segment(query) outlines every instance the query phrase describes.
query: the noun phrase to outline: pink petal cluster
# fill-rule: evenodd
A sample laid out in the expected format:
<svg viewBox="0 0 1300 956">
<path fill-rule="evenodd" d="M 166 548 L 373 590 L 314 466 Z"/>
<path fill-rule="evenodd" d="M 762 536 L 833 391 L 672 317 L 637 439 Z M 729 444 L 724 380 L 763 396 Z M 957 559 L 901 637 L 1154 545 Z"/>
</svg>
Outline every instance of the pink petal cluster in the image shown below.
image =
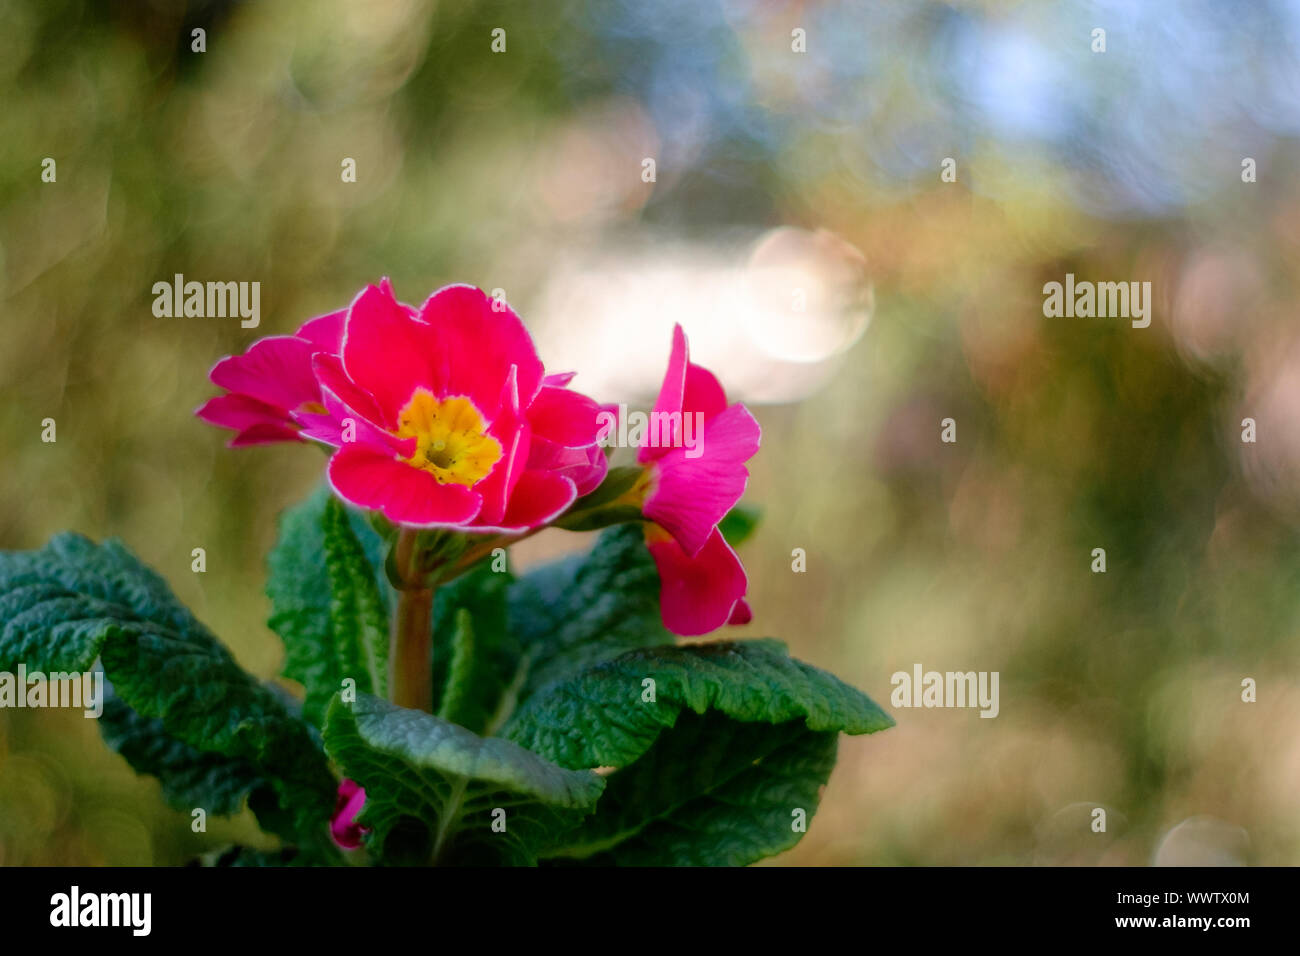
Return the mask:
<svg viewBox="0 0 1300 956">
<path fill-rule="evenodd" d="M 358 824 L 356 820 L 363 808 L 365 800 L 365 790 L 353 780 L 345 778 L 339 784 L 335 810 L 330 823 L 331 837 L 340 848 L 347 850 L 357 849 L 361 846 L 365 835 L 369 833 L 369 829 Z"/>
<path fill-rule="evenodd" d="M 397 301 L 386 279 L 363 290 L 347 310 L 308 322 L 295 336 L 262 339 L 243 355 L 223 360 L 213 369 L 212 380 L 232 393 L 213 399 L 198 412 L 206 421 L 240 430 L 232 444 L 311 438 L 334 448 L 326 474 L 338 496 L 402 525 L 516 533 L 546 524 L 602 481 L 607 464 L 598 444 L 597 404 L 567 387 L 573 374 L 547 376 L 528 333 L 515 313 L 471 286 L 455 285 L 438 290 L 419 310 Z"/>
<path fill-rule="evenodd" d="M 748 623 L 752 615 L 745 599 L 747 577 L 739 559 L 718 529 L 719 522 L 742 497 L 750 474 L 744 463 L 756 453 L 761 439 L 761 427 L 742 403 L 728 405 L 725 392 L 711 371 L 689 362 L 688 343 L 679 324 L 674 329 L 670 360 L 653 413 L 667 421 L 681 422 L 684 416 L 699 413 L 704 424 L 698 457 L 689 457 L 680 429 L 674 428 L 674 440 L 666 445 L 642 444 L 637 460 L 648 469 L 650 481 L 641 512 L 651 521 L 646 530 L 647 544 L 661 577 L 661 613 L 666 627 L 685 636 L 703 634 L 729 623 Z"/>
<path fill-rule="evenodd" d="M 231 447 L 300 440 L 304 427 L 319 423 L 326 416 L 320 389 L 312 370 L 312 356 L 317 352 L 338 352 L 342 338 L 347 311 L 338 311 L 308 321 L 292 336 L 273 336 L 258 340 L 245 353 L 221 359 L 210 372 L 212 382 L 229 392 L 210 399 L 196 411 L 198 417 L 216 426 L 234 429 L 238 433 L 230 442 Z"/>
</svg>

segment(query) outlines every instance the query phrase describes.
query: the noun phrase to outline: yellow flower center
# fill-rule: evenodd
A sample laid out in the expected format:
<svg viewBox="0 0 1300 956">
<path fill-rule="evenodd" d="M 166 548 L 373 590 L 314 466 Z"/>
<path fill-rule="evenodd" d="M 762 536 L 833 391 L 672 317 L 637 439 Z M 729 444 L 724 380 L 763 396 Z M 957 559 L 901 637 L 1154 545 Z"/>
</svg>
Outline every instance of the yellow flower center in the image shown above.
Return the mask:
<svg viewBox="0 0 1300 956">
<path fill-rule="evenodd" d="M 454 483 L 472 486 L 488 474 L 503 454 L 500 442 L 485 433 L 485 423 L 474 405 L 465 397 L 437 398 L 425 389 L 418 389 L 399 415 L 398 437 L 417 439 L 416 450 L 406 463 L 431 472 L 440 483 Z"/>
</svg>

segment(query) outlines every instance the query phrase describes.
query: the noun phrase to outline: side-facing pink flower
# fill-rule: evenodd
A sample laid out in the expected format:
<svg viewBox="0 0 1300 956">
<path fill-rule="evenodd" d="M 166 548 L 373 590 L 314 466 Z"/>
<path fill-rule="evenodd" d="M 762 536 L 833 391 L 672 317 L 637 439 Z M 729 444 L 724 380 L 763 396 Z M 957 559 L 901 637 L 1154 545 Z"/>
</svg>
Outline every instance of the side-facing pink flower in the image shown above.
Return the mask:
<svg viewBox="0 0 1300 956">
<path fill-rule="evenodd" d="M 347 312 L 339 354 L 317 352 L 312 361 L 330 422 L 305 433 L 337 446 L 328 466 L 328 480 L 341 498 L 404 525 L 515 533 L 549 522 L 603 478 L 606 464 L 596 445 L 598 405 L 566 387 L 571 375 L 546 376 L 528 333 L 515 313 L 469 285 L 452 285 L 438 291 L 417 311 L 396 301 L 387 281 L 362 291 Z"/>
<path fill-rule="evenodd" d="M 653 523 L 646 526 L 646 542 L 661 577 L 661 612 L 666 627 L 684 636 L 701 635 L 728 623 L 746 623 L 750 618 L 750 609 L 744 598 L 748 581 L 738 557 L 718 529 L 718 523 L 743 495 L 750 474 L 744 463 L 756 453 L 761 439 L 761 427 L 742 403 L 728 405 L 725 393 L 713 373 L 689 361 L 687 340 L 679 324 L 674 329 L 668 369 L 651 416 L 652 427 L 638 453 L 638 462 L 648 469 L 648 485 L 641 512 Z M 689 448 L 685 440 L 694 421 L 703 423 Z M 666 421 L 671 440 L 661 440 Z"/>
<path fill-rule="evenodd" d="M 337 352 L 341 342 L 346 311 L 338 311 L 308 321 L 292 336 L 274 336 L 257 340 L 244 354 L 222 358 L 209 373 L 211 381 L 229 392 L 210 399 L 195 412 L 198 417 L 219 427 L 235 429 L 237 433 L 229 444 L 233 447 L 304 439 L 303 429 L 313 426 L 320 428 L 328 419 L 312 366 L 312 356 L 316 351 Z"/>
<path fill-rule="evenodd" d="M 341 848 L 347 850 L 358 849 L 362 844 L 362 837 L 370 831 L 356 822 L 365 802 L 365 790 L 352 780 L 345 777 L 339 784 L 335 810 L 330 825 L 332 839 Z"/>
</svg>

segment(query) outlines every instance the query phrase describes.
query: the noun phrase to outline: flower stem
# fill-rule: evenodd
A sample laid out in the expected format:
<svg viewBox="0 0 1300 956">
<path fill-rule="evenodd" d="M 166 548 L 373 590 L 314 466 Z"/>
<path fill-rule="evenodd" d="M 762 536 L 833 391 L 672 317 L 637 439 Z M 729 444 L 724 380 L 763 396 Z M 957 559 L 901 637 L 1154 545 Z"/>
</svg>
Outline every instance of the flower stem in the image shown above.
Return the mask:
<svg viewBox="0 0 1300 956">
<path fill-rule="evenodd" d="M 492 535 L 471 546 L 446 566 L 437 567 L 436 579 L 431 574 L 432 568 L 425 567 L 426 557 L 418 547 L 419 530 L 403 527 L 398 534 L 394 558 L 397 574 L 401 581 L 390 643 L 389 697 L 392 702 L 403 707 L 431 712 L 433 707 L 432 664 L 432 620 L 434 588 L 428 584 L 430 580 L 449 581 L 466 572 L 496 548 L 512 544 L 530 537 L 544 528 L 539 527 L 514 535 Z"/>
<path fill-rule="evenodd" d="M 391 638 L 389 688 L 391 701 L 399 706 L 431 712 L 433 703 L 432 662 L 433 588 L 425 586 L 421 572 L 419 551 L 416 547 L 417 530 L 402 528 L 397 542 L 395 560 L 404 585 L 399 591 Z"/>
</svg>

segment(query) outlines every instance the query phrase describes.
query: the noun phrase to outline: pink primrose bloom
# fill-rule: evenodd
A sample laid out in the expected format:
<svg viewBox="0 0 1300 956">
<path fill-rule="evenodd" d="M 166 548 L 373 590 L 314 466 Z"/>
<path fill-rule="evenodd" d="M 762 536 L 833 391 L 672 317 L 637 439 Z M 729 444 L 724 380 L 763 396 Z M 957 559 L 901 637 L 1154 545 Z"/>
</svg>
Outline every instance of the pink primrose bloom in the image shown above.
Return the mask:
<svg viewBox="0 0 1300 956">
<path fill-rule="evenodd" d="M 361 812 L 365 801 L 365 790 L 352 780 L 345 778 L 339 783 L 336 807 L 330 823 L 331 837 L 340 848 L 347 850 L 358 849 L 362 844 L 362 838 L 370 830 L 356 823 L 356 819 Z"/>
<path fill-rule="evenodd" d="M 210 377 L 229 393 L 209 400 L 197 413 L 203 420 L 238 431 L 232 445 L 311 439 L 334 448 L 326 473 L 334 492 L 350 503 L 380 512 L 397 524 L 481 532 L 520 533 L 548 523 L 603 480 L 607 462 L 597 443 L 599 405 L 567 387 L 573 373 L 546 376 L 528 333 L 515 313 L 471 286 L 453 285 L 437 291 L 420 309 L 398 302 L 387 279 L 362 291 L 348 309 L 309 321 L 293 336 L 275 336 L 256 341 L 244 354 L 221 360 Z"/>
<path fill-rule="evenodd" d="M 440 289 L 417 311 L 396 301 L 387 282 L 366 288 L 348 309 L 339 353 L 317 352 L 312 361 L 329 419 L 306 433 L 335 446 L 327 476 L 337 495 L 358 506 L 376 510 L 400 525 L 517 533 L 547 524 L 604 477 L 605 461 L 597 446 L 599 408 L 592 399 L 566 388 L 571 376 L 546 376 L 529 335 L 515 313 L 471 286 L 455 285 Z"/>
<path fill-rule="evenodd" d="M 750 474 L 745 464 L 759 449 L 761 428 L 743 403 L 728 404 L 724 391 L 712 372 L 690 362 L 686 338 L 679 324 L 675 328 L 667 372 L 651 417 L 652 427 L 638 453 L 638 461 L 647 468 L 648 482 L 642 512 L 651 523 L 646 526 L 646 542 L 661 577 L 661 614 L 666 627 L 683 636 L 701 635 L 728 623 L 737 624 L 750 621 L 751 611 L 745 600 L 747 577 L 737 555 L 718 530 L 718 523 L 743 495 Z M 690 448 L 684 437 L 698 423 Z"/>
</svg>

